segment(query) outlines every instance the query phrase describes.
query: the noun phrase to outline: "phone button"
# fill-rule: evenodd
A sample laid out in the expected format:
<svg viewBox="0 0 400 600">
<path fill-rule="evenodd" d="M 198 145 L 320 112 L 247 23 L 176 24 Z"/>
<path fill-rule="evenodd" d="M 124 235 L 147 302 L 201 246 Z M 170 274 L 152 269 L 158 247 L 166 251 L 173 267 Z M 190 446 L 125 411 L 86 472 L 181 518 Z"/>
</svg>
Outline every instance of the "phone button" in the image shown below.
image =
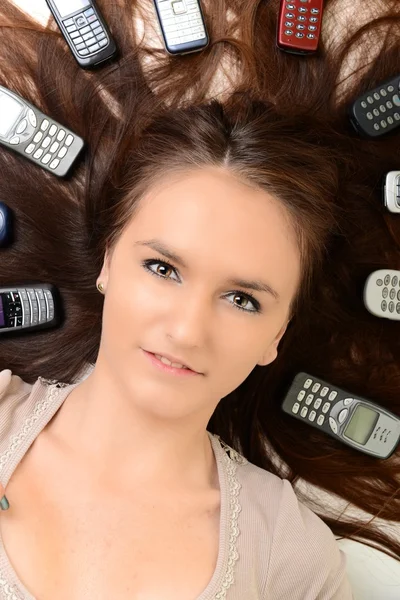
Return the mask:
<svg viewBox="0 0 400 600">
<path fill-rule="evenodd" d="M 36 159 L 40 159 L 44 152 L 44 150 L 39 148 L 33 155 L 34 158 Z"/>
<path fill-rule="evenodd" d="M 295 403 L 293 406 L 292 411 L 292 413 L 297 414 L 299 410 L 300 406 L 300 404 L 299 403 Z"/>
<path fill-rule="evenodd" d="M 87 25 L 87 21 L 85 16 L 83 15 L 77 15 L 79 16 L 75 17 L 75 23 L 78 28 L 79 28 L 83 27 Z"/>
<path fill-rule="evenodd" d="M 57 139 L 58 141 L 62 141 L 64 138 L 66 134 L 66 132 L 62 129 L 60 129 L 59 134 L 58 132 Z"/>
<path fill-rule="evenodd" d="M 71 17 L 70 19 L 68 19 L 64 21 L 63 22 L 65 27 L 70 27 L 68 26 L 74 25 L 74 21 Z"/>
<path fill-rule="evenodd" d="M 49 165 L 51 169 L 56 169 L 60 163 L 61 162 L 57 159 L 55 159 L 49 164 L 51 165 Z"/>
<path fill-rule="evenodd" d="M 37 125 L 37 121 L 35 113 L 34 114 L 33 110 L 29 109 L 28 112 L 28 117 L 29 121 L 33 127 L 36 127 Z"/>
<path fill-rule="evenodd" d="M 89 32 L 91 30 L 90 26 L 87 26 L 85 27 L 81 29 L 80 28 L 79 34 L 82 35 Z"/>
<path fill-rule="evenodd" d="M 51 158 L 51 154 L 47 153 L 43 158 L 41 162 L 44 164 L 48 164 L 52 157 Z"/>
<path fill-rule="evenodd" d="M 394 105 L 399 106 L 400 106 L 400 99 L 399 95 L 395 94 L 397 95 L 394 95 L 392 99 L 394 104 Z"/>
<path fill-rule="evenodd" d="M 50 137 L 46 137 L 43 141 L 42 143 L 42 147 L 45 148 L 46 148 L 50 145 L 51 141 L 51 138 Z"/>
<path fill-rule="evenodd" d="M 316 416 L 316 412 L 313 410 L 312 410 L 309 415 L 308 419 L 311 421 L 314 421 Z"/>
<path fill-rule="evenodd" d="M 60 144 L 58 142 L 54 142 L 50 148 L 49 152 L 53 154 L 54 153 L 59 149 Z"/>
<path fill-rule="evenodd" d="M 19 134 L 23 133 L 26 129 L 28 125 L 28 123 L 26 119 L 23 119 L 18 126 L 16 130 L 16 133 Z"/>
<path fill-rule="evenodd" d="M 337 434 L 338 432 L 338 427 L 336 421 L 331 417 L 329 417 L 329 424 L 333 432 Z"/>
<path fill-rule="evenodd" d="M 38 143 L 43 137 L 43 133 L 40 131 L 34 136 L 33 141 L 34 143 Z"/>
<path fill-rule="evenodd" d="M 30 154 L 34 151 L 35 147 L 35 144 L 31 144 L 27 146 L 25 150 L 25 153 Z"/>
<path fill-rule="evenodd" d="M 102 47 L 109 45 L 108 44 L 108 40 L 106 39 L 102 39 L 104 40 L 99 41 L 99 46 Z"/>
<path fill-rule="evenodd" d="M 65 145 L 69 147 L 72 143 L 74 139 L 72 135 L 68 135 L 65 142 Z"/>
<path fill-rule="evenodd" d="M 66 147 L 62 147 L 57 156 L 61 159 L 64 158 L 64 157 L 67 153 L 67 149 Z"/>
<path fill-rule="evenodd" d="M 90 9 L 86 10 L 84 13 L 85 16 L 88 17 L 92 15 L 94 15 L 94 11 L 91 7 Z"/>
<path fill-rule="evenodd" d="M 40 127 L 42 131 L 46 131 L 49 125 L 49 121 L 46 119 L 45 118 L 42 122 Z"/>
<path fill-rule="evenodd" d="M 13 136 L 9 141 L 10 144 L 15 145 L 19 144 L 20 142 L 20 138 L 17 136 Z"/>
<path fill-rule="evenodd" d="M 320 415 L 317 420 L 317 424 L 321 426 L 324 422 L 325 418 L 323 415 Z"/>
<path fill-rule="evenodd" d="M 100 48 L 99 44 L 97 43 L 94 44 L 90 46 L 88 46 L 89 51 L 92 52 L 98 51 Z"/>
<path fill-rule="evenodd" d="M 339 413 L 338 418 L 339 423 L 343 423 L 346 418 L 348 414 L 348 409 L 346 408 Z"/>
<path fill-rule="evenodd" d="M 89 54 L 89 50 L 85 48 L 84 48 L 80 50 L 79 49 L 79 54 L 83 56 L 85 56 Z"/>
<path fill-rule="evenodd" d="M 344 405 L 346 406 L 350 405 L 353 401 L 353 398 L 345 398 L 344 401 Z"/>
</svg>

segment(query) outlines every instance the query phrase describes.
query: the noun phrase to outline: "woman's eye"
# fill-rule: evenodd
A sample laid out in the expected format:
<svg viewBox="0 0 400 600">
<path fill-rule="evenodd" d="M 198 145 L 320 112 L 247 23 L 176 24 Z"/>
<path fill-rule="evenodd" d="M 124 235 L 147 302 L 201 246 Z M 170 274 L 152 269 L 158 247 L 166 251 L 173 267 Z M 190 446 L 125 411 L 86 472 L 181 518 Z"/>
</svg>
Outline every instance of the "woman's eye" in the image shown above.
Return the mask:
<svg viewBox="0 0 400 600">
<path fill-rule="evenodd" d="M 142 262 L 142 266 L 151 274 L 164 279 L 171 279 L 165 272 L 172 272 L 177 273 L 175 267 L 166 261 L 162 261 L 150 259 Z M 247 294 L 240 292 L 232 292 L 226 296 L 234 296 L 235 301 L 237 298 L 244 300 L 244 306 L 241 306 L 235 302 L 236 301 L 230 303 L 239 310 L 253 314 L 261 313 L 261 308 L 259 303 L 251 294 Z M 153 270 L 154 264 L 164 270 L 164 272 L 158 272 L 160 269 Z M 253 306 L 253 308 L 246 308 L 249 304 Z"/>
</svg>

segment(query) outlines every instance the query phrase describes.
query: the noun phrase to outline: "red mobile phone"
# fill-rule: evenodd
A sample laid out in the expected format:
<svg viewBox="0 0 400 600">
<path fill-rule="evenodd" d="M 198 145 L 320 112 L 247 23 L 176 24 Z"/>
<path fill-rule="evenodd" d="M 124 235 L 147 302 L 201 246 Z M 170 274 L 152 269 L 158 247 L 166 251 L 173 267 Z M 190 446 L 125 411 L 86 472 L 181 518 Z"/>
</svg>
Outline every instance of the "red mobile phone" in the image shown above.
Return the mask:
<svg viewBox="0 0 400 600">
<path fill-rule="evenodd" d="M 323 0 L 281 0 L 278 23 L 277 42 L 278 47 L 286 52 L 303 55 L 311 53 L 317 50 L 320 35 L 323 9 Z"/>
</svg>

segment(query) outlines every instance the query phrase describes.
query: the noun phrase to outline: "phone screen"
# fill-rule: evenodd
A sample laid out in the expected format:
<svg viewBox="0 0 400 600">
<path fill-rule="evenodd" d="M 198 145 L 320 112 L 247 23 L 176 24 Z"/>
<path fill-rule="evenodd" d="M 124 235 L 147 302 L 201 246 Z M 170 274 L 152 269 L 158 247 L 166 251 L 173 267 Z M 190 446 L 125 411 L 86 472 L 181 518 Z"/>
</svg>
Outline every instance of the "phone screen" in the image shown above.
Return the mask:
<svg viewBox="0 0 400 600">
<path fill-rule="evenodd" d="M 360 444 L 365 444 L 369 438 L 379 417 L 379 413 L 372 409 L 366 407 L 359 404 L 356 408 L 343 434 L 350 439 Z"/>
<path fill-rule="evenodd" d="M 3 308 L 3 304 L 1 294 L 0 295 L 0 328 L 4 328 L 5 326 L 5 318 Z"/>
<path fill-rule="evenodd" d="M 61 17 L 63 18 L 79 10 L 82 10 L 90 6 L 91 6 L 91 2 L 87 0 L 53 0 L 56 6 Z"/>
<path fill-rule="evenodd" d="M 0 137 L 7 138 L 11 130 L 16 123 L 18 119 L 24 108 L 24 105 L 20 102 L 7 94 L 0 92 Z"/>
</svg>

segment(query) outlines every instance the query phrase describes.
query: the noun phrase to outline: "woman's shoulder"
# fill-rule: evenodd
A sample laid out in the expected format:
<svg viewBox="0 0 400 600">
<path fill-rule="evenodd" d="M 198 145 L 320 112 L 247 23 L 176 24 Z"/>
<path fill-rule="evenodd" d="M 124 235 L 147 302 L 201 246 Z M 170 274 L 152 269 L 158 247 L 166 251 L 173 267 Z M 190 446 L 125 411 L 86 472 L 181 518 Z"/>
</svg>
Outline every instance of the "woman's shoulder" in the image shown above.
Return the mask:
<svg viewBox="0 0 400 600">
<path fill-rule="evenodd" d="M 28 383 L 9 369 L 0 370 L 0 447 L 4 443 L 5 439 L 9 439 L 10 435 L 17 432 L 23 420 L 28 417 L 31 411 L 33 389 L 37 389 L 39 379 L 33 384 Z"/>
</svg>

